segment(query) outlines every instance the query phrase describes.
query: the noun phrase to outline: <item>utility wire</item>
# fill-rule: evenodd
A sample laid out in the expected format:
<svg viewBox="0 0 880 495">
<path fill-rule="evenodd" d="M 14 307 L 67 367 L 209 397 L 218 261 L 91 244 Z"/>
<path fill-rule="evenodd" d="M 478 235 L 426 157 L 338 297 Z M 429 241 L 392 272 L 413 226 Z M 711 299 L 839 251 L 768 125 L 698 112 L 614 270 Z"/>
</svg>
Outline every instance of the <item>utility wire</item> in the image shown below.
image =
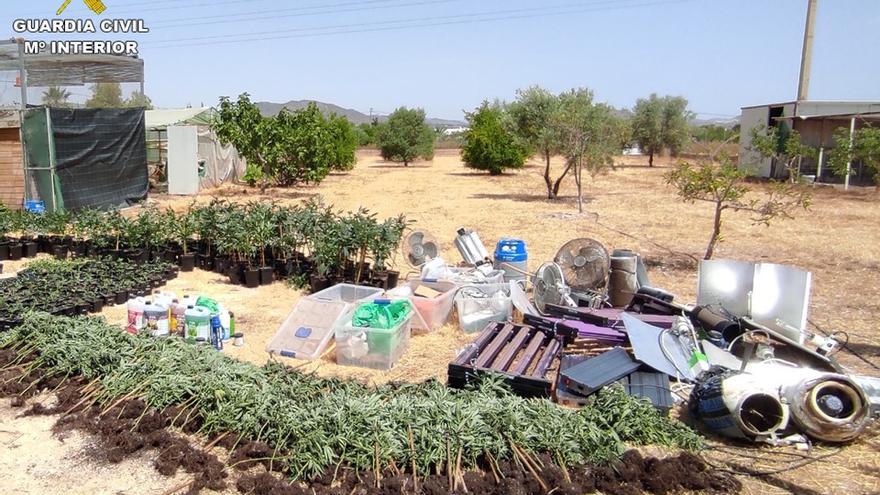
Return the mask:
<svg viewBox="0 0 880 495">
<path fill-rule="evenodd" d="M 176 39 L 141 43 L 156 48 L 175 48 L 187 46 L 201 46 L 311 37 L 399 30 L 428 27 L 481 23 L 528 18 L 529 19 L 594 12 L 617 10 L 690 2 L 696 0 L 666 0 L 625 5 L 620 5 L 620 2 L 603 2 L 616 4 L 614 6 L 601 8 L 583 8 L 563 11 L 547 12 L 546 8 L 500 11 L 452 16 L 406 19 L 373 23 L 366 23 L 302 28 L 272 32 L 249 33 Z M 369 26 L 401 23 L 405 25 L 370 28 L 365 29 L 361 26 Z M 308 31 L 321 31 L 328 30 L 323 32 L 300 34 L 281 34 Z M 498 15 L 513 12 L 519 12 L 523 10 L 530 12 L 514 15 Z M 200 42 L 217 38 L 224 38 L 218 41 Z M 278 36 L 264 36 L 264 34 L 278 33 Z M 181 41 L 193 41 L 193 43 L 178 44 Z M 154 46 L 156 42 L 165 46 Z M 234 38 L 239 35 L 246 38 Z M 434 20 L 440 22 L 424 22 Z M 441 19 L 451 19 L 446 21 Z"/>
<path fill-rule="evenodd" d="M 347 10 L 331 10 L 336 7 L 344 7 L 393 3 L 390 5 L 380 5 L 371 8 L 389 8 L 407 6 L 392 4 L 403 0 L 361 0 L 310 6 L 269 10 L 262 10 L 256 11 L 252 9 L 246 12 L 227 13 L 208 16 L 200 16 L 196 18 L 184 18 L 149 20 L 149 27 L 161 27 L 198 25 L 220 23 L 212 20 L 219 19 L 230 19 L 223 22 L 242 22 L 246 21 L 295 17 L 302 15 L 318 15 L 332 13 L 353 11 L 355 9 Z M 317 12 L 294 15 L 267 15 L 271 14 L 278 14 L 302 12 L 332 9 L 327 12 Z M 460 0 L 434 0 L 421 2 L 426 4 L 437 3 L 447 3 Z M 199 19 L 194 23 L 186 22 L 194 19 Z M 247 18 L 250 16 L 261 16 L 254 18 Z"/>
</svg>

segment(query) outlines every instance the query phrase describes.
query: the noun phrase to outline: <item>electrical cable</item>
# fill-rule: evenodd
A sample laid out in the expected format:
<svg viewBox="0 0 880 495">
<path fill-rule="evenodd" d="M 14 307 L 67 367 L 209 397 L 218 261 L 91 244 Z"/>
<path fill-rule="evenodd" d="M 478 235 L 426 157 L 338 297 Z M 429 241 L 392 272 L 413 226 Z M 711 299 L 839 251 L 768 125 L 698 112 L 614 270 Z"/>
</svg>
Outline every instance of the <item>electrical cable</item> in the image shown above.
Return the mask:
<svg viewBox="0 0 880 495">
<path fill-rule="evenodd" d="M 241 43 L 260 41 L 327 36 L 346 34 L 356 34 L 372 32 L 393 31 L 418 28 L 481 23 L 520 19 L 528 19 L 593 12 L 628 9 L 642 7 L 665 5 L 676 3 L 691 2 L 697 0 L 667 0 L 601 8 L 579 9 L 556 12 L 537 12 L 530 14 L 497 16 L 480 19 L 468 19 L 397 26 L 391 26 L 367 29 L 354 29 L 314 33 L 277 36 L 268 36 L 240 39 L 228 39 L 235 36 L 252 36 L 264 33 L 254 33 L 235 35 L 223 35 L 224 40 L 198 43 L 170 44 L 156 47 L 156 44 L 167 43 L 173 43 L 182 40 L 164 40 L 155 44 L 146 41 L 140 45 L 156 49 L 171 48 L 177 48 L 189 46 L 204 46 Z M 382 24 L 408 22 L 419 22 L 419 19 L 407 19 L 373 24 Z M 320 29 L 334 29 L 326 26 L 319 28 L 308 28 L 284 31 L 289 32 Z M 217 36 L 191 38 L 195 41 L 217 38 Z M 459 18 L 468 16 L 452 16 Z M 362 26 L 366 24 L 358 24 Z"/>
<path fill-rule="evenodd" d="M 845 350 L 868 365 L 875 369 L 880 370 L 880 366 L 879 366 L 861 355 L 861 354 L 854 350 L 849 345 L 850 339 L 849 334 L 841 330 L 831 333 L 827 332 L 812 320 L 808 319 L 808 323 L 818 330 L 820 332 L 826 336 L 833 338 L 834 335 L 841 333 L 846 336 L 846 343 L 841 344 L 841 348 Z"/>
<path fill-rule="evenodd" d="M 384 9 L 458 2 L 463 0 L 425 0 L 414 2 L 385 5 L 375 5 L 342 9 L 336 9 L 326 10 L 328 7 L 338 6 L 386 3 L 399 0 L 373 0 L 365 2 L 349 2 L 305 9 L 301 8 L 272 10 L 256 13 L 228 14 L 213 16 L 216 20 L 189 22 L 180 22 L 185 19 L 154 21 L 150 23 L 150 30 L 159 29 L 198 26 L 247 22 L 263 20 L 272 20 L 284 18 L 303 17 L 366 11 Z M 295 14 L 273 15 L 264 15 L 272 12 L 276 13 L 293 12 L 300 12 Z M 305 10 L 312 10 L 321 8 L 325 10 L 316 12 L 301 12 Z"/>
</svg>

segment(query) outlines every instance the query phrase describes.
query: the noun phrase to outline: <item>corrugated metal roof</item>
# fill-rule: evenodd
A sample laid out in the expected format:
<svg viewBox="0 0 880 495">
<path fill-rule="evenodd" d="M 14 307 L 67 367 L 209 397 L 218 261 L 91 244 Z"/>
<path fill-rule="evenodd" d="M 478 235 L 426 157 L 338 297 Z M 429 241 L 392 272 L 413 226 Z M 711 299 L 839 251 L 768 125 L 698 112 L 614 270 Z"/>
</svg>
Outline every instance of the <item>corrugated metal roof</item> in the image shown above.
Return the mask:
<svg viewBox="0 0 880 495">
<path fill-rule="evenodd" d="M 145 112 L 145 124 L 147 129 L 161 129 L 175 125 L 206 125 L 210 123 L 210 119 L 214 113 L 213 108 L 187 108 L 183 109 L 149 110 Z"/>
</svg>

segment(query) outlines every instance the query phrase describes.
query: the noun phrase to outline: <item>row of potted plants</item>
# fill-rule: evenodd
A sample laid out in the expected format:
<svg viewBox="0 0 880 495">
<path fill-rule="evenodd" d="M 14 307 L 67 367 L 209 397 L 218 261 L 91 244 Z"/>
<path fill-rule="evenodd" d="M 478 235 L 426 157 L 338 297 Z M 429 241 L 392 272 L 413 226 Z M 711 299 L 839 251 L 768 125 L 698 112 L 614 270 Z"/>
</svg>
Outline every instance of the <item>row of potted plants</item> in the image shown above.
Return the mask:
<svg viewBox="0 0 880 495">
<path fill-rule="evenodd" d="M 84 210 L 74 213 L 49 213 L 39 215 L 27 212 L 0 211 L 0 237 L 16 243 L 35 244 L 35 249 L 63 258 L 69 256 L 106 256 L 140 262 L 163 260 L 179 264 L 181 271 L 189 271 L 197 267 L 226 274 L 232 283 L 242 283 L 250 287 L 271 283 L 277 278 L 286 279 L 298 285 L 310 284 L 313 290 L 319 290 L 341 281 L 385 287 L 395 287 L 399 273 L 390 269 L 391 259 L 408 223 L 403 215 L 379 221 L 375 213 L 363 208 L 353 212 L 336 211 L 318 198 L 295 206 L 284 206 L 267 201 L 242 204 L 216 199 L 206 204 L 192 204 L 184 211 L 146 207 L 133 216 L 126 216 L 117 211 L 107 212 Z"/>
<path fill-rule="evenodd" d="M 44 311 L 52 314 L 69 316 L 101 311 L 104 306 L 125 303 L 130 297 L 148 295 L 153 288 L 158 288 L 168 280 L 177 277 L 177 266 L 162 262 L 136 264 L 130 261 L 107 258 L 96 259 L 58 260 L 49 259 L 33 261 L 13 278 L 0 279 L 0 331 L 16 326 L 28 311 Z"/>
</svg>

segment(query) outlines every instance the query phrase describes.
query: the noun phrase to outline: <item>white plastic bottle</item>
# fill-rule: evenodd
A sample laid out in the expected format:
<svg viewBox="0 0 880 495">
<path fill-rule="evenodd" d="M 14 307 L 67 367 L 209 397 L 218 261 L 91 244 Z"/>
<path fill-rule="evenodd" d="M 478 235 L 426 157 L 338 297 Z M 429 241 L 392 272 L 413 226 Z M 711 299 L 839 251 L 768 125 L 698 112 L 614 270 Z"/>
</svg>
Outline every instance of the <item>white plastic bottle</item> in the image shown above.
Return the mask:
<svg viewBox="0 0 880 495">
<path fill-rule="evenodd" d="M 136 297 L 129 300 L 127 304 L 128 322 L 127 327 L 127 331 L 132 334 L 138 334 L 144 327 L 144 319 L 145 299 L 142 297 Z"/>
</svg>

